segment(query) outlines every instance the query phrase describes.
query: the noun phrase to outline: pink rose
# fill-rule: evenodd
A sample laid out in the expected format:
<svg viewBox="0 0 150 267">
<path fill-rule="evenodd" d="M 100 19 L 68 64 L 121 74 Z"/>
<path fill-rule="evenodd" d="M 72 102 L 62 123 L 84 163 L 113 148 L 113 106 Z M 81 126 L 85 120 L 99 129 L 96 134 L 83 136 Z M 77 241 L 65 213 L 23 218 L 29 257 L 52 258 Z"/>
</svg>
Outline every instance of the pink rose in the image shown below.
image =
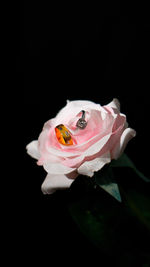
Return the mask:
<svg viewBox="0 0 150 267">
<path fill-rule="evenodd" d="M 37 164 L 42 165 L 48 174 L 42 186 L 43 193 L 52 194 L 57 188 L 61 189 L 69 187 L 75 178 L 80 174 L 86 175 L 92 177 L 95 171 L 99 171 L 102 167 L 113 159 L 117 159 L 121 155 L 130 139 L 136 135 L 136 133 L 133 129 L 129 128 L 124 114 L 120 113 L 120 106 L 117 99 L 113 99 L 113 101 L 107 105 L 103 106 L 94 103 L 90 101 L 67 101 L 67 105 L 62 109 L 59 112 L 56 117 L 46 122 L 40 135 L 38 140 L 30 142 L 27 146 L 27 153 L 34 158 L 38 159 Z M 62 144 L 61 139 L 63 129 L 65 132 L 62 140 L 65 144 Z"/>
</svg>

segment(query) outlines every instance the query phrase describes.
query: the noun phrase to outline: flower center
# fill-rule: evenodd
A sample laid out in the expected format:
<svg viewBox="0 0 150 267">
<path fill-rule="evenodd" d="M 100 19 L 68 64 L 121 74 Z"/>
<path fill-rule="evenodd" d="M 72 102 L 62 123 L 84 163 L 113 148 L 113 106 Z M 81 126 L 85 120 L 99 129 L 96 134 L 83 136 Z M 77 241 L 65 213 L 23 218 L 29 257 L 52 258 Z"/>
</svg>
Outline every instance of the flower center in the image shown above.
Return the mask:
<svg viewBox="0 0 150 267">
<path fill-rule="evenodd" d="M 57 126 L 56 126 L 55 130 L 57 139 L 58 139 L 59 143 L 63 144 L 64 145 L 73 145 L 73 141 L 70 133 L 68 129 L 62 124 L 61 124 Z"/>
</svg>

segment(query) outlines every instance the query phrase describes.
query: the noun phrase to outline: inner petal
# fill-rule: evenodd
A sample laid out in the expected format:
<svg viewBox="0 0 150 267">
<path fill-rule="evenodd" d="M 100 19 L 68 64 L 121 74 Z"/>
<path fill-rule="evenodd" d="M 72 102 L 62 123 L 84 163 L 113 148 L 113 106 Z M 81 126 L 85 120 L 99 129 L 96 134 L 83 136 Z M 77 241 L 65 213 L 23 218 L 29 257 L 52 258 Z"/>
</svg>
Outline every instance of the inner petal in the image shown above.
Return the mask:
<svg viewBox="0 0 150 267">
<path fill-rule="evenodd" d="M 76 123 L 77 125 L 77 121 L 81 118 L 81 113 L 80 113 L 72 120 L 70 122 L 68 126 L 72 135 L 73 139 L 74 139 L 76 144 L 78 145 L 83 143 L 90 139 L 94 136 L 98 134 L 102 129 L 102 119 L 101 114 L 100 112 L 95 110 L 91 110 L 90 113 L 88 112 L 85 113 L 85 119 L 87 122 L 87 126 L 83 129 L 77 128 Z"/>
</svg>

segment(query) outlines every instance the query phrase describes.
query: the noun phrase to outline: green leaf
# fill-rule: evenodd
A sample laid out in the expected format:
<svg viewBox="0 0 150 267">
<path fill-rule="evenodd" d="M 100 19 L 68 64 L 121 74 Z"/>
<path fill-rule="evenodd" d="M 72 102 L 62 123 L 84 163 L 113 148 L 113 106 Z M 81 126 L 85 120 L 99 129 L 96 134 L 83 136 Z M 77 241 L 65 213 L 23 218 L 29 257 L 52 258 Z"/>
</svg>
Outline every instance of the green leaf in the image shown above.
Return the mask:
<svg viewBox="0 0 150 267">
<path fill-rule="evenodd" d="M 98 172 L 97 171 L 94 175 L 96 183 L 107 192 L 113 196 L 116 199 L 121 202 L 121 198 L 118 185 L 115 179 L 114 174 L 114 168 L 119 168 L 120 170 L 120 174 L 122 177 L 122 173 L 125 171 L 122 169 L 126 168 L 130 168 L 133 172 L 134 171 L 136 175 L 146 182 L 150 182 L 150 179 L 146 178 L 143 173 L 142 173 L 138 170 L 137 169 L 134 164 L 130 159 L 124 152 L 118 160 L 111 160 L 113 161 L 109 164 L 104 166 L 103 169 Z"/>
<path fill-rule="evenodd" d="M 134 164 L 126 154 L 125 153 L 117 160 L 113 160 L 110 164 L 120 189 L 123 200 L 131 211 L 137 218 L 139 220 L 150 230 L 150 179 L 149 179 L 142 173 L 138 170 Z M 139 177 L 141 178 L 143 179 L 139 179 Z"/>
<path fill-rule="evenodd" d="M 145 226 L 150 232 L 150 183 L 146 183 L 143 179 L 139 179 L 137 173 L 130 170 L 132 169 L 128 168 L 117 168 L 115 173 L 116 177 L 116 179 L 118 183 L 122 198 L 123 201 L 129 209 L 132 214 L 134 214 L 141 223 L 145 225 Z"/>
<path fill-rule="evenodd" d="M 114 198 L 120 202 L 121 202 L 121 198 L 118 185 L 116 184 L 118 183 L 111 183 L 104 185 L 100 185 L 102 189 L 103 189 L 108 193 L 114 197 Z"/>
<path fill-rule="evenodd" d="M 150 182 L 150 179 L 149 179 L 146 177 L 145 176 L 142 172 L 139 171 L 129 157 L 124 153 L 123 153 L 120 158 L 116 160 L 112 160 L 111 164 L 110 164 L 112 168 L 115 167 L 128 167 L 132 169 L 136 174 L 146 182 Z"/>
<path fill-rule="evenodd" d="M 115 216 L 115 213 L 111 202 L 111 206 L 107 206 L 107 202 L 109 198 L 109 195 L 105 193 L 106 192 L 99 188 L 98 193 L 96 189 L 83 195 L 80 199 L 75 201 L 70 205 L 69 210 L 73 218 L 79 227 L 80 229 L 88 238 L 90 240 L 97 246 L 101 248 L 101 249 L 105 251 L 110 250 L 111 252 L 112 242 L 114 245 L 115 239 L 110 237 L 112 234 L 112 226 L 108 228 L 108 221 L 110 221 L 111 216 Z M 114 202 L 115 200 L 112 199 L 112 201 L 115 206 Z M 105 199 L 105 203 L 101 200 L 103 200 Z"/>
<path fill-rule="evenodd" d="M 111 164 L 107 165 L 103 168 L 103 169 L 96 173 L 95 173 L 94 177 L 97 185 L 98 185 L 108 193 L 111 195 L 120 202 L 121 202 L 121 198 L 118 185 L 117 184 L 114 177 L 113 171 L 110 165 Z"/>
<path fill-rule="evenodd" d="M 122 262 L 126 266 L 149 266 L 150 262 L 150 253 L 149 255 L 150 247 L 149 243 L 150 235 L 150 186 L 149 179 L 145 177 L 142 173 L 138 171 L 133 163 L 125 153 L 118 160 L 112 161 L 112 163 L 107 165 L 101 170 L 94 174 L 94 179 L 82 176 L 76 179 L 75 184 L 77 185 L 75 194 L 76 198 L 69 206 L 69 211 L 72 217 L 82 232 L 92 243 L 107 255 L 118 260 L 118 266 L 122 266 Z M 115 198 L 119 201 L 120 195 L 121 191 L 122 202 L 116 201 Z M 93 186 L 95 181 L 98 186 Z M 81 190 L 80 182 L 83 185 Z M 110 195 L 114 197 L 113 199 Z"/>
<path fill-rule="evenodd" d="M 124 192 L 128 205 L 132 211 L 137 217 L 148 229 L 150 232 L 150 197 L 147 196 L 139 192 L 131 191 L 127 193 Z"/>
<path fill-rule="evenodd" d="M 76 223 L 81 231 L 86 237 L 95 246 L 102 252 L 109 257 L 114 258 L 120 263 L 116 266 L 122 266 L 121 264 L 125 261 L 125 266 L 130 266 L 130 265 L 132 261 L 133 264 L 132 266 L 138 266 L 139 262 L 141 261 L 145 263 L 150 262 L 149 251 L 149 247 L 147 247 L 147 242 L 149 241 L 149 237 L 145 224 L 139 217 L 140 216 L 135 216 L 133 210 L 129 209 L 124 203 L 120 203 L 113 198 L 103 190 L 99 187 L 94 188 L 91 182 L 91 186 L 88 183 L 88 191 L 85 178 L 85 185 L 86 191 L 83 191 L 83 181 L 81 176 L 77 181 L 77 182 L 74 194 L 75 197 L 69 205 L 69 211 L 73 219 Z M 82 184 L 82 194 L 78 196 L 78 192 L 80 185 L 80 181 Z"/>
</svg>

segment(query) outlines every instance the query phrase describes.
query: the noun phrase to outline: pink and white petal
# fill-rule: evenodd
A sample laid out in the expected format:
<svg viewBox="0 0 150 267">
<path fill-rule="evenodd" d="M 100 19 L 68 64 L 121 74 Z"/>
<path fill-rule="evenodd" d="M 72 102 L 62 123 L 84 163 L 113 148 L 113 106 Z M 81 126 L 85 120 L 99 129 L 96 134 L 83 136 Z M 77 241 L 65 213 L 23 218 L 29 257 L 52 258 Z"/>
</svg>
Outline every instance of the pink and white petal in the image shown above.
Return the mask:
<svg viewBox="0 0 150 267">
<path fill-rule="evenodd" d="M 68 146 L 65 148 L 65 152 L 67 152 L 69 157 L 71 157 L 71 154 L 69 154 L 71 152 L 75 155 L 73 156 L 81 155 L 81 153 L 85 156 L 89 156 L 94 154 L 100 151 L 106 142 L 107 142 L 111 135 L 112 129 L 114 123 L 114 119 L 113 121 L 112 119 L 107 122 L 105 122 L 104 129 L 101 130 L 98 134 L 93 136 L 88 140 L 87 140 L 81 144 L 78 144 L 74 146 Z"/>
<path fill-rule="evenodd" d="M 75 180 L 67 178 L 65 175 L 61 174 L 62 175 L 51 174 L 47 174 L 47 175 L 41 187 L 41 189 L 44 195 L 45 194 L 51 194 L 55 192 L 55 191 L 59 189 L 60 190 L 69 188 L 72 183 Z"/>
<path fill-rule="evenodd" d="M 126 116 L 120 113 L 120 115 L 119 113 L 114 121 L 113 127 L 112 128 L 112 132 L 115 132 L 118 128 L 119 130 L 119 128 L 121 125 L 126 127 Z"/>
<path fill-rule="evenodd" d="M 82 130 L 78 129 L 76 126 L 77 121 L 79 118 L 80 117 L 76 116 L 76 120 L 74 126 L 73 124 L 74 129 L 72 130 L 71 128 L 71 132 L 75 141 L 75 144 L 82 144 L 89 140 L 93 137 L 99 134 L 103 130 L 102 127 L 103 123 L 102 119 L 101 112 L 96 110 L 91 110 L 89 119 L 87 120 L 88 122 L 86 128 Z M 81 115 L 80 116 L 81 118 Z"/>
<path fill-rule="evenodd" d="M 108 152 L 106 153 L 100 157 L 94 159 L 90 161 L 86 161 L 79 167 L 77 171 L 79 172 L 77 173 L 84 175 L 92 177 L 93 176 L 95 171 L 96 171 L 96 172 L 100 170 L 103 166 L 111 161 L 110 153 Z"/>
<path fill-rule="evenodd" d="M 100 151 L 105 145 L 108 141 L 111 136 L 111 134 L 112 133 L 108 134 L 92 145 L 83 153 L 84 157 L 87 157 L 85 156 L 89 157 L 99 152 L 100 152 Z"/>
<path fill-rule="evenodd" d="M 107 106 L 115 109 L 119 109 L 117 110 L 120 111 L 120 103 L 118 99 L 116 98 L 114 98 L 110 103 L 106 105 L 107 108 Z"/>
<path fill-rule="evenodd" d="M 73 147 L 73 148 L 69 150 L 69 149 L 67 150 L 66 148 L 65 151 L 63 147 L 63 149 L 59 149 L 51 147 L 47 147 L 48 152 L 56 156 L 61 157 L 72 157 L 76 155 L 77 156 L 81 154 L 81 153 L 80 151 L 76 151 L 75 148 L 75 146 L 71 146 L 69 147 Z"/>
<path fill-rule="evenodd" d="M 70 157 L 65 158 L 65 160 L 63 162 L 64 165 L 69 167 L 74 168 L 75 165 L 76 167 L 80 165 L 82 164 L 80 163 L 84 160 L 84 156 L 81 154 L 80 156 L 74 157 L 68 158 Z"/>
<path fill-rule="evenodd" d="M 45 162 L 43 165 L 44 169 L 50 174 L 67 174 L 72 172 L 77 168 L 71 168 L 62 164 L 63 163 L 61 163 Z"/>
<path fill-rule="evenodd" d="M 56 117 L 56 119 L 55 123 L 58 124 L 62 123 L 63 124 L 68 124 L 70 120 L 78 114 L 82 110 L 88 111 L 92 110 L 96 110 L 103 111 L 103 113 L 107 113 L 100 104 L 97 104 L 90 101 L 86 101 L 78 100 L 77 101 L 73 101 L 67 102 L 67 104 L 64 108 L 60 110 Z"/>
<path fill-rule="evenodd" d="M 118 142 L 114 147 L 114 148 L 111 153 L 113 159 L 116 159 L 120 157 L 120 156 L 123 152 L 127 144 L 132 138 L 136 136 L 136 131 L 134 129 L 130 128 L 126 128 L 123 132 Z"/>
<path fill-rule="evenodd" d="M 31 142 L 26 146 L 27 152 L 30 156 L 36 159 L 39 159 L 40 157 L 40 153 L 38 149 L 38 142 L 39 141 L 35 140 Z"/>
<path fill-rule="evenodd" d="M 43 130 L 49 130 L 52 126 L 53 128 L 53 126 L 55 122 L 55 118 L 54 118 L 52 119 L 51 119 L 45 122 L 43 128 Z"/>
</svg>

